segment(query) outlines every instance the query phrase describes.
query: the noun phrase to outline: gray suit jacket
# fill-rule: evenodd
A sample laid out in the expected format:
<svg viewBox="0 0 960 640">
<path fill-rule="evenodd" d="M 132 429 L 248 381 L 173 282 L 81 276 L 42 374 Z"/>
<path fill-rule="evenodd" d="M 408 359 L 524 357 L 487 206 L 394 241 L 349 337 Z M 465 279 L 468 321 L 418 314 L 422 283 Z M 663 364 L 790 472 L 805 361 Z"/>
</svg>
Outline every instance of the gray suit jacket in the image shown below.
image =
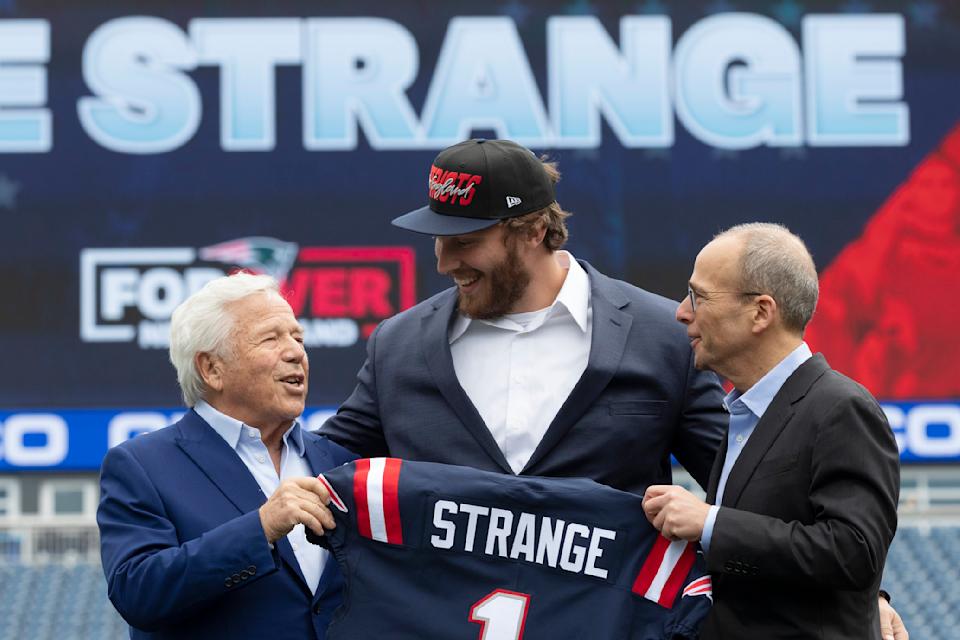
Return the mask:
<svg viewBox="0 0 960 640">
<path fill-rule="evenodd" d="M 894 436 L 879 405 L 861 385 L 832 370 L 819 353 L 800 366 L 785 382 L 760 420 L 729 474 L 706 560 L 713 580 L 714 605 L 701 631 L 701 637 L 737 639 L 821 638 L 831 640 L 879 638 L 877 595 L 886 554 L 895 532 L 899 482 L 899 455 Z M 707 500 L 713 504 L 726 451 L 725 442 L 711 475 Z"/>
<path fill-rule="evenodd" d="M 586 478 L 623 490 L 641 494 L 650 483 L 669 483 L 671 452 L 704 486 L 728 421 L 721 404 L 722 391 L 714 374 L 695 371 L 685 329 L 673 318 L 677 303 L 601 274 L 582 261 L 590 279 L 593 329 L 588 366 L 521 474 L 530 475 Z M 457 380 L 448 341 L 448 327 L 457 310 L 457 293 L 453 287 L 383 322 L 368 340 L 366 361 L 358 374 L 358 385 L 336 414 L 326 422 L 319 432 L 361 456 L 392 456 L 406 459 L 464 465 L 495 472 L 513 473 L 489 430 Z"/>
</svg>

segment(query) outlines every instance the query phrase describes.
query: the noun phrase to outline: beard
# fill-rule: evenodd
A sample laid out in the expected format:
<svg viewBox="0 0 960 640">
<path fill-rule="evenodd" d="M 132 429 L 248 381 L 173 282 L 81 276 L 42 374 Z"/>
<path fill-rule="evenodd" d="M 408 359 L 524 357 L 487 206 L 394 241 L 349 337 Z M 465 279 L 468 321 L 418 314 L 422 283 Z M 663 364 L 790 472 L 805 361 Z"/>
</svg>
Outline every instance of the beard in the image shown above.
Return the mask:
<svg viewBox="0 0 960 640">
<path fill-rule="evenodd" d="M 466 294 L 459 292 L 459 310 L 472 319 L 492 319 L 510 313 L 516 303 L 523 295 L 531 280 L 530 273 L 521 262 L 515 245 L 508 240 L 506 256 L 503 261 L 497 264 L 487 273 L 480 272 L 481 280 L 476 291 Z"/>
</svg>

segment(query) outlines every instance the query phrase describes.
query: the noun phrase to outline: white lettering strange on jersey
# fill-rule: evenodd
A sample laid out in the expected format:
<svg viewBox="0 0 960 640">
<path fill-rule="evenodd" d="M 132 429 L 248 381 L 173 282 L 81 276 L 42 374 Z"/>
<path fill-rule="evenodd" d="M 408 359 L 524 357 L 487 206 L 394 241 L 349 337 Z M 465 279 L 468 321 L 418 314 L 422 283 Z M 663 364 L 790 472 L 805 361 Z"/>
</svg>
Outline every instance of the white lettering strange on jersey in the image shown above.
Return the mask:
<svg viewBox="0 0 960 640">
<path fill-rule="evenodd" d="M 603 542 L 617 539 L 615 531 L 530 513 L 450 501 L 440 499 L 434 505 L 432 524 L 437 531 L 430 538 L 431 546 L 440 549 L 455 549 L 470 553 L 474 552 L 478 530 L 485 531 L 485 537 L 476 551 L 488 555 L 521 560 L 603 579 L 607 578 L 608 570 L 597 565 L 604 553 Z"/>
</svg>

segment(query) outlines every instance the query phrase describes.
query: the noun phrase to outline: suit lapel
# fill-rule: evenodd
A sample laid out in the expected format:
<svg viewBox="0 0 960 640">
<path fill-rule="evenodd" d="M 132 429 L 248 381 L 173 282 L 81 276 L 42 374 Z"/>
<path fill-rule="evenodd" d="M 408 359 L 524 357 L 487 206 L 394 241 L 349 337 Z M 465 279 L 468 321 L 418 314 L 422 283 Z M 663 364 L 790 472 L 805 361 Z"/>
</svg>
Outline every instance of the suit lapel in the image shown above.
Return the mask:
<svg viewBox="0 0 960 640">
<path fill-rule="evenodd" d="M 761 460 L 793 417 L 795 412 L 795 404 L 804 397 L 813 383 L 829 369 L 822 355 L 818 354 L 809 359 L 793 372 L 777 393 L 759 421 L 733 466 L 724 489 L 722 502 L 723 506 L 736 506 L 743 491 Z"/>
<path fill-rule="evenodd" d="M 725 431 L 712 467 L 708 482 L 706 502 L 712 505 L 716 503 L 716 494 L 722 469 L 724 464 L 727 451 L 727 436 Z"/>
<path fill-rule="evenodd" d="M 234 450 L 201 418 L 192 411 L 187 414 L 181 427 L 181 435 L 177 443 L 237 509 L 241 515 L 259 509 L 267 499 L 259 485 Z M 308 589 L 297 559 L 287 538 L 282 536 L 275 544 L 281 557 L 295 573 L 304 589 Z"/>
<path fill-rule="evenodd" d="M 329 451 L 327 444 L 324 439 L 308 432 L 303 431 L 305 454 L 308 460 L 312 473 L 316 476 L 334 467 L 334 460 Z M 329 554 L 323 569 L 316 592 L 312 596 L 314 604 L 319 601 L 330 588 L 336 586 L 332 581 L 337 579 L 341 580 L 337 567 L 337 563 L 333 555 Z"/>
<path fill-rule="evenodd" d="M 215 431 L 191 409 L 186 415 L 180 427 L 180 436 L 177 440 L 177 444 L 186 454 L 237 509 L 241 515 L 257 509 L 266 501 L 266 497 L 258 484 L 236 453 L 219 434 Z"/>
<path fill-rule="evenodd" d="M 421 348 L 431 374 L 437 387 L 458 418 L 460 423 L 469 431 L 488 455 L 507 473 L 513 473 L 503 454 L 482 418 L 459 383 L 453 364 L 448 337 L 448 325 L 456 310 L 456 292 L 451 289 L 447 294 L 436 301 L 432 310 L 421 320 Z"/>
<path fill-rule="evenodd" d="M 524 472 L 534 466 L 556 445 L 603 391 L 618 370 L 633 320 L 632 316 L 622 310 L 629 302 L 626 296 L 587 263 L 581 262 L 588 274 L 591 285 L 592 331 L 590 352 L 587 366 L 580 379 L 560 409 L 525 467 Z"/>
<path fill-rule="evenodd" d="M 312 472 L 315 476 L 328 470 L 334 466 L 334 461 L 328 450 L 326 443 L 322 438 L 304 430 L 301 424 L 302 435 L 304 440 L 305 454 Z"/>
</svg>

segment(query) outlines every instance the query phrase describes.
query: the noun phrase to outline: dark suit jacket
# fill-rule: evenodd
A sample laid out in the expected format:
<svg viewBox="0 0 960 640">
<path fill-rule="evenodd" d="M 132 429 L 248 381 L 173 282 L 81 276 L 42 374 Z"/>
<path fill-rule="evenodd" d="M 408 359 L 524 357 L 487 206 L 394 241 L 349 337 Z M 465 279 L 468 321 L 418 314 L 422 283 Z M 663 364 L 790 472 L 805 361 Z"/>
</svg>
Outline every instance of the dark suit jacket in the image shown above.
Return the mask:
<svg viewBox="0 0 960 640">
<path fill-rule="evenodd" d="M 722 391 L 714 374 L 695 371 L 685 330 L 674 318 L 677 303 L 600 274 L 584 262 L 591 285 L 592 343 L 587 367 L 521 474 L 586 477 L 618 489 L 641 494 L 649 484 L 671 482 L 669 455 L 671 451 L 704 487 L 728 419 L 721 405 Z M 319 432 L 362 456 L 389 455 L 406 459 L 462 465 L 495 472 L 513 473 L 493 437 L 456 378 L 448 338 L 448 327 L 457 310 L 457 293 L 453 287 L 381 323 L 367 343 L 367 359 L 359 373 L 356 390 Z"/>
<path fill-rule="evenodd" d="M 899 453 L 894 437 L 880 406 L 863 387 L 831 369 L 819 353 L 800 366 L 786 381 L 758 423 L 728 477 L 706 560 L 713 580 L 714 606 L 702 629 L 701 637 L 736 639 L 820 638 L 828 640 L 879 638 L 877 595 L 886 554 L 895 532 L 899 482 Z M 726 450 L 725 443 L 711 474 L 707 501 L 713 503 Z"/>
<path fill-rule="evenodd" d="M 131 638 L 254 638 L 323 639 L 333 611 L 341 603 L 342 576 L 334 559 L 328 560 L 314 597 L 304 580 L 289 541 L 282 537 L 271 551 L 257 514 L 266 497 L 235 451 L 192 409 L 175 425 L 133 439 L 109 450 L 101 470 L 101 500 L 97 516 L 101 537 L 101 554 L 111 602 L 131 626 Z M 355 458 L 349 452 L 319 436 L 304 432 L 306 455 L 314 474 L 337 466 Z"/>
</svg>

